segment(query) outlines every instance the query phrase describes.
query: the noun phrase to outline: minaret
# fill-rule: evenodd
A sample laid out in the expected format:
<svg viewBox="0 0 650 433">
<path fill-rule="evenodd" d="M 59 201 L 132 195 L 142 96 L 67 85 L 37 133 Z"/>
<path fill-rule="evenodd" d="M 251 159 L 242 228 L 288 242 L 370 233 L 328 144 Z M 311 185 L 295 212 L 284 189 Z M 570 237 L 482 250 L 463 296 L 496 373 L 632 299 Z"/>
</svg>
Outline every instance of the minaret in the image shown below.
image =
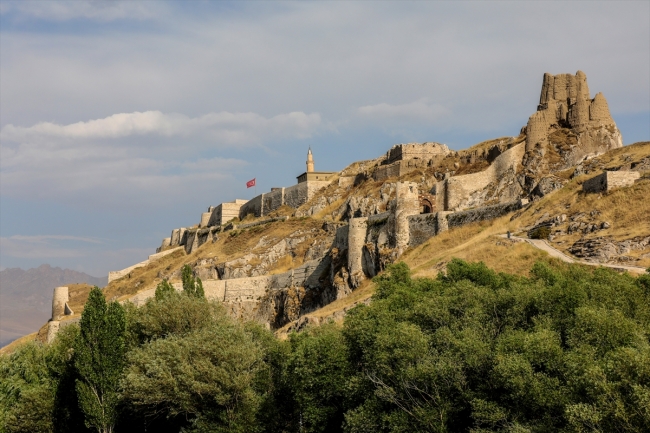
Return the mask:
<svg viewBox="0 0 650 433">
<path fill-rule="evenodd" d="M 310 147 L 309 147 L 306 164 L 307 168 L 306 172 L 314 172 L 314 162 L 312 152 Z"/>
</svg>

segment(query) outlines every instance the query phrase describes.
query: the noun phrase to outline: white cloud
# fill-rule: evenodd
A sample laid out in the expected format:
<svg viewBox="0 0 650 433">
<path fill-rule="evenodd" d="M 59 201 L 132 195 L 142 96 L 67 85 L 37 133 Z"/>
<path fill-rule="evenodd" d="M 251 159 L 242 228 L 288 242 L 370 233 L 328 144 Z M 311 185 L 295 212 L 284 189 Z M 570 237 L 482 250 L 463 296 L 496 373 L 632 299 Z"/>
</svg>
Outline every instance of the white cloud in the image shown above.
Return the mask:
<svg viewBox="0 0 650 433">
<path fill-rule="evenodd" d="M 358 108 L 358 112 L 361 116 L 374 119 L 383 120 L 395 119 L 400 120 L 407 120 L 433 122 L 437 121 L 445 115 L 449 114 L 449 110 L 439 104 L 429 103 L 428 99 L 424 98 L 410 103 L 394 105 L 386 103 L 382 103 L 374 105 L 368 105 Z"/>
<path fill-rule="evenodd" d="M 50 122 L 42 122 L 29 127 L 15 126 L 11 124 L 5 125 L 0 132 L 0 139 L 20 143 L 28 141 L 43 141 L 57 139 L 77 140 L 116 139 L 132 136 L 154 135 L 168 137 L 179 137 L 198 136 L 214 140 L 217 145 L 249 145 L 280 138 L 308 138 L 321 126 L 321 116 L 317 113 L 292 112 L 267 118 L 255 113 L 232 113 L 228 112 L 210 113 L 193 118 L 180 114 L 165 114 L 159 111 L 147 111 L 145 112 L 119 113 L 104 118 L 63 125 Z"/>
</svg>

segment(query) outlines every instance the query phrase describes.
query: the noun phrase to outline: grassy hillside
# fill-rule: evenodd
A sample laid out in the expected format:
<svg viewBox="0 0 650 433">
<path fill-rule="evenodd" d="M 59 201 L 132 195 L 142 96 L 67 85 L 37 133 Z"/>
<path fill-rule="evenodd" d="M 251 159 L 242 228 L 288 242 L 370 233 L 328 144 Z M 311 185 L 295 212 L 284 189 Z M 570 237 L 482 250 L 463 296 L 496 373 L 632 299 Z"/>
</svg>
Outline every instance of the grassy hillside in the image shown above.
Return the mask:
<svg viewBox="0 0 650 433">
<path fill-rule="evenodd" d="M 430 239 L 418 247 L 407 250 L 400 259 L 410 266 L 415 276 L 433 277 L 455 257 L 472 262 L 481 261 L 496 271 L 526 276 L 534 263 L 538 261 L 551 262 L 555 261 L 544 252 L 526 243 L 505 239 L 500 236 L 509 231 L 515 234 L 523 234 L 535 224 L 564 214 L 567 220 L 556 229 L 565 229 L 572 219 L 594 223 L 608 222 L 609 228 L 585 234 L 576 232 L 555 235 L 550 243 L 555 248 L 566 253 L 578 239 L 606 238 L 619 242 L 650 234 L 650 173 L 644 171 L 642 179 L 630 187 L 618 189 L 606 194 L 586 194 L 582 192 L 582 182 L 605 170 L 642 162 L 650 157 L 650 142 L 643 142 L 617 149 L 583 163 L 585 174 L 573 176 L 573 169 L 560 174 L 569 180 L 564 187 L 533 203 L 522 211 L 494 220 L 471 224 L 450 230 Z M 278 221 L 246 229 L 221 233 L 215 242 L 208 242 L 189 255 L 179 250 L 144 267 L 133 270 L 128 276 L 112 282 L 104 289 L 107 299 L 125 299 L 139 292 L 153 287 L 165 277 L 174 281 L 180 279 L 179 269 L 186 264 L 209 263 L 213 265 L 226 262 L 236 263 L 247 255 L 247 265 L 258 265 L 254 257 L 268 254 L 270 248 L 279 242 L 290 237 L 299 238 L 299 242 L 292 251 L 274 259 L 263 271 L 271 274 L 283 272 L 302 264 L 305 252 L 313 242 L 329 235 L 323 230 L 323 223 L 331 219 L 334 212 L 351 196 L 366 197 L 380 197 L 384 183 L 367 179 L 356 186 L 347 190 L 339 187 L 337 181 L 318 194 L 311 203 L 338 194 L 339 198 L 311 217 L 291 217 L 297 210 L 285 207 L 279 209 L 271 216 L 290 216 L 286 222 Z M 305 316 L 300 323 L 319 322 L 329 318 L 340 319 L 351 306 L 367 301 L 374 292 L 374 283 L 369 280 L 351 294 Z M 70 290 L 70 304 L 76 315 L 80 314 L 90 289 L 89 285 L 71 285 Z M 631 251 L 626 255 L 634 259 L 634 266 L 650 267 L 650 247 Z M 498 139 L 482 143 L 465 151 L 487 149 L 504 139 Z M 375 159 L 346 168 L 348 173 L 378 163 Z M 280 335 L 295 327 L 295 322 L 278 331 Z M 425 174 L 413 172 L 404 176 L 404 180 Z"/>
</svg>

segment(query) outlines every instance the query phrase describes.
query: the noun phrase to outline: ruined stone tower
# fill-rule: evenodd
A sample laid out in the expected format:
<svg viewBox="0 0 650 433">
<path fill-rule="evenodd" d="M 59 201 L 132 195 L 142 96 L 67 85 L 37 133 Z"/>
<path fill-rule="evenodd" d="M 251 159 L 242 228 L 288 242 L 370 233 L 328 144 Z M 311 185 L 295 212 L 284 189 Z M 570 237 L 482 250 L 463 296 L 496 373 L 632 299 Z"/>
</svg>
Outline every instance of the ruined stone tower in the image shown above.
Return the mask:
<svg viewBox="0 0 650 433">
<path fill-rule="evenodd" d="M 307 156 L 306 167 L 306 171 L 307 173 L 314 172 L 314 162 L 312 153 L 311 148 L 309 148 Z"/>
<path fill-rule="evenodd" d="M 538 109 L 529 119 L 526 129 L 526 151 L 531 152 L 537 147 L 543 149 L 552 133 L 563 128 L 569 130 L 577 136 L 578 145 L 571 161 L 566 162 L 573 164 L 587 155 L 595 155 L 622 146 L 622 138 L 610 114 L 607 102 L 601 92 L 591 99 L 586 76 L 583 71 L 578 71 L 575 75 L 567 74 L 552 75 L 548 73 L 544 74 Z"/>
<path fill-rule="evenodd" d="M 408 217 L 419 214 L 419 205 L 417 184 L 413 182 L 396 182 L 395 222 L 395 230 L 394 228 L 395 244 L 400 256 L 408 246 L 410 241 L 410 231 Z"/>
</svg>

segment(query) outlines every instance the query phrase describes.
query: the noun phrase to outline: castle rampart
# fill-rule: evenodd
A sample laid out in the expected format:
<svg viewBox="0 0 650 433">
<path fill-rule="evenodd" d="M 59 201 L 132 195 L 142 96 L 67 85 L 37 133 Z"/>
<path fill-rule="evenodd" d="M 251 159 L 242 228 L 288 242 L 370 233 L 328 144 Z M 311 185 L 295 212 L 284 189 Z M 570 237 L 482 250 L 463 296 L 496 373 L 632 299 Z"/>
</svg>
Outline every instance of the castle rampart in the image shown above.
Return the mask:
<svg viewBox="0 0 650 433">
<path fill-rule="evenodd" d="M 64 287 L 57 287 L 54 289 L 52 303 L 52 320 L 57 321 L 65 315 L 67 303 L 69 299 L 69 294 L 68 287 L 62 286 Z"/>
<path fill-rule="evenodd" d="M 594 193 L 610 191 L 614 188 L 629 186 L 633 184 L 635 180 L 640 178 L 640 173 L 636 171 L 606 171 L 601 174 L 585 181 L 582 186 L 585 193 Z"/>
<path fill-rule="evenodd" d="M 493 182 L 495 182 L 509 170 L 513 169 L 516 170 L 522 160 L 525 149 L 525 145 L 521 143 L 505 151 L 497 157 L 489 167 L 483 171 L 466 175 L 454 176 L 439 182 L 436 185 L 436 208 L 441 210 L 454 211 L 459 211 L 466 207 L 469 199 L 472 194 L 483 189 Z"/>
<path fill-rule="evenodd" d="M 137 268 L 143 267 L 147 265 L 152 261 L 159 259 L 176 251 L 184 247 L 178 247 L 170 249 L 154 254 L 150 255 L 147 260 L 143 261 L 119 271 L 113 271 L 109 272 L 108 277 L 108 283 L 124 276 L 131 272 L 133 270 Z"/>
<path fill-rule="evenodd" d="M 348 269 L 350 276 L 350 286 L 354 288 L 358 287 L 365 276 L 363 272 L 363 248 L 365 244 L 367 229 L 368 217 L 362 217 L 360 218 L 353 218 L 349 220 L 348 235 Z"/>
<path fill-rule="evenodd" d="M 397 182 L 396 185 L 395 224 L 395 246 L 400 256 L 404 249 L 409 246 L 410 232 L 408 217 L 419 214 L 419 201 L 417 184 L 412 182 Z"/>
</svg>

